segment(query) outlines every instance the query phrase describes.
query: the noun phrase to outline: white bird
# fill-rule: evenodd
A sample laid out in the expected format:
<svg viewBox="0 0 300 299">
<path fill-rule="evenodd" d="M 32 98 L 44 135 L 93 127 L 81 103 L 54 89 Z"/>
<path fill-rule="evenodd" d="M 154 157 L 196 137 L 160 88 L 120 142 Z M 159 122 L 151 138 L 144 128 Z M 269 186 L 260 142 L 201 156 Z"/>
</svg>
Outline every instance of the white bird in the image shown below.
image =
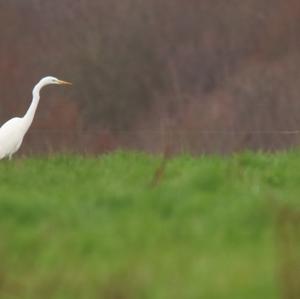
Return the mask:
<svg viewBox="0 0 300 299">
<path fill-rule="evenodd" d="M 26 133 L 31 125 L 40 99 L 40 90 L 45 86 L 53 84 L 66 85 L 71 85 L 70 82 L 63 81 L 51 76 L 47 76 L 39 81 L 33 89 L 32 94 L 33 96 L 31 104 L 25 115 L 22 117 L 15 117 L 9 120 L 3 124 L 0 128 L 0 159 L 7 157 L 11 159 L 13 154 L 19 149 L 22 143 L 24 137 Z"/>
</svg>

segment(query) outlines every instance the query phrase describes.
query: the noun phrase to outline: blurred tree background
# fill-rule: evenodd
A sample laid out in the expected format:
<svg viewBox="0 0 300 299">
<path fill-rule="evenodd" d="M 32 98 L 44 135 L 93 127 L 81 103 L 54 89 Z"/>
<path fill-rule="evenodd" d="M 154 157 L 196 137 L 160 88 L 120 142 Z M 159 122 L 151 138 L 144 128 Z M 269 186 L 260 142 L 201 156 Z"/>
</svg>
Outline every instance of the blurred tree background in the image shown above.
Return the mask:
<svg viewBox="0 0 300 299">
<path fill-rule="evenodd" d="M 211 152 L 231 152 L 247 148 L 273 150 L 299 145 L 299 135 L 281 132 L 300 129 L 300 70 L 300 2 L 295 0 L 230 0 L 226 1 L 192 0 L 185 2 L 181 0 L 121 0 L 54 0 L 50 1 L 34 0 L 0 1 L 0 96 L 0 123 L 13 116 L 23 114 L 30 103 L 32 86 L 44 75 L 53 75 L 74 83 L 72 88 L 48 88 L 42 99 L 32 128 L 29 132 L 22 152 L 37 152 L 67 150 L 96 153 L 119 148 L 127 148 L 161 153 L 169 145 L 174 152 L 185 151 L 194 153 Z"/>
</svg>

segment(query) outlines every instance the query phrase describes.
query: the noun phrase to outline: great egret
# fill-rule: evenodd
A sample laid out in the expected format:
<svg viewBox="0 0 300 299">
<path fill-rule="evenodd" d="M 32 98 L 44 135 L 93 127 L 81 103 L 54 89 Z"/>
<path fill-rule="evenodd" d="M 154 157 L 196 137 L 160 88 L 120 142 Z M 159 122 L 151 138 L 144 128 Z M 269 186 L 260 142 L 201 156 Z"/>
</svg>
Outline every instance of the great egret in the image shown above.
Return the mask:
<svg viewBox="0 0 300 299">
<path fill-rule="evenodd" d="M 70 82 L 63 81 L 51 76 L 48 76 L 43 78 L 37 83 L 33 89 L 32 94 L 33 96 L 31 104 L 25 115 L 22 117 L 15 117 L 9 120 L 3 124 L 0 128 L 0 159 L 7 157 L 11 159 L 13 154 L 19 149 L 22 143 L 24 137 L 29 128 L 32 123 L 35 114 L 40 98 L 40 90 L 45 86 L 53 84 L 66 85 L 71 85 Z"/>
</svg>

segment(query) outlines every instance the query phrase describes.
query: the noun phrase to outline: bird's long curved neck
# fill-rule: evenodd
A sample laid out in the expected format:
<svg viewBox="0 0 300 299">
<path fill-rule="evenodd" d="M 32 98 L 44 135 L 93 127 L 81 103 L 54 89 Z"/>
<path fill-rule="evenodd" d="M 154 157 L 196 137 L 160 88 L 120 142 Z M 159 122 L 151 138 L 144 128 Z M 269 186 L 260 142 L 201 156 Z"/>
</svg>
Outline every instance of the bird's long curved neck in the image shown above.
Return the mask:
<svg viewBox="0 0 300 299">
<path fill-rule="evenodd" d="M 34 87 L 32 94 L 33 96 L 31 104 L 29 108 L 23 118 L 24 122 L 24 126 L 25 132 L 27 131 L 32 123 L 37 107 L 39 103 L 40 97 L 40 91 L 43 86 L 39 83 Z"/>
</svg>

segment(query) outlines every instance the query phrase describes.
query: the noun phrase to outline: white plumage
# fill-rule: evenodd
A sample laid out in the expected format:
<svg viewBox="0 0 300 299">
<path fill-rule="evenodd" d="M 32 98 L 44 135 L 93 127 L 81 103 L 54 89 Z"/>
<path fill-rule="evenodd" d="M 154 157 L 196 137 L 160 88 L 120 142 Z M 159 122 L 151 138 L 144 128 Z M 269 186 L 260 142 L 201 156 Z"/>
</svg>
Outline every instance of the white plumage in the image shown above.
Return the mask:
<svg viewBox="0 0 300 299">
<path fill-rule="evenodd" d="M 69 82 L 63 81 L 51 76 L 47 76 L 39 81 L 33 89 L 33 96 L 31 104 L 25 115 L 22 117 L 15 117 L 9 120 L 3 124 L 0 128 L 0 159 L 7 157 L 11 159 L 13 154 L 19 149 L 22 143 L 23 139 L 31 124 L 33 120 L 40 98 L 40 90 L 45 86 L 53 84 L 68 85 L 72 85 Z"/>
</svg>

